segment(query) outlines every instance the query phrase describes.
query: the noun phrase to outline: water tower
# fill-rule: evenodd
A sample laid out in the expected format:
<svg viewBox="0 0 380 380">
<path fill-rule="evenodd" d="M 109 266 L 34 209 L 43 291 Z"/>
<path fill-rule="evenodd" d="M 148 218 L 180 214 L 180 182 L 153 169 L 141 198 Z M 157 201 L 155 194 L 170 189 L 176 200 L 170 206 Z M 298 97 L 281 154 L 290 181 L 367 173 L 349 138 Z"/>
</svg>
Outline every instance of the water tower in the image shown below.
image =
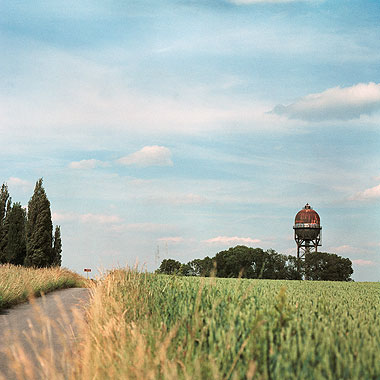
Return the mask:
<svg viewBox="0 0 380 380">
<path fill-rule="evenodd" d="M 317 212 L 313 210 L 309 204 L 306 204 L 305 207 L 296 214 L 294 228 L 294 236 L 297 246 L 297 259 L 304 258 L 306 253 L 318 252 L 318 246 L 321 246 L 321 231 L 320 218 Z"/>
</svg>

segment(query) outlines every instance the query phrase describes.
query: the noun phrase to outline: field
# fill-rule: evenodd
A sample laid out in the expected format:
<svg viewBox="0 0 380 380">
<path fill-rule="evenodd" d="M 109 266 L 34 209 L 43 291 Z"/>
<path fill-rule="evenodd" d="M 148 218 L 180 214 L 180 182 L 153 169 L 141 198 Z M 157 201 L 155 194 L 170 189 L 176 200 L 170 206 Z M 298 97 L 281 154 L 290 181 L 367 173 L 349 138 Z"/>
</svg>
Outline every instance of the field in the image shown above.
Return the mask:
<svg viewBox="0 0 380 380">
<path fill-rule="evenodd" d="M 77 364 L 73 378 L 84 379 L 267 379 L 380 379 L 380 283 L 359 283 L 195 278 L 145 274 L 140 274 L 134 271 L 115 270 L 96 285 L 87 317 L 86 333 L 76 358 Z"/>
<path fill-rule="evenodd" d="M 31 296 L 38 296 L 42 293 L 46 293 L 58 289 L 79 286 L 83 286 L 85 280 L 80 276 L 68 270 L 57 268 L 46 268 L 36 269 L 10 265 L 0 265 L 0 309 L 7 308 L 21 302 L 25 301 Z"/>
</svg>

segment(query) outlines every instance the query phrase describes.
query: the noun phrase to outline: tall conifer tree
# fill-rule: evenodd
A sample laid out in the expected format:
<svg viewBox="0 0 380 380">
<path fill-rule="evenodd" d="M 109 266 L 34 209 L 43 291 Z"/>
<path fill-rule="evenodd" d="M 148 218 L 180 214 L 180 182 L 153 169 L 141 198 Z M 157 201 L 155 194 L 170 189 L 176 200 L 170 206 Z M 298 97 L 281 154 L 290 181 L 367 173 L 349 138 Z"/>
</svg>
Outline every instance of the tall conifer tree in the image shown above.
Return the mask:
<svg viewBox="0 0 380 380">
<path fill-rule="evenodd" d="M 25 234 L 26 214 L 20 203 L 14 203 L 10 211 L 7 216 L 8 228 L 8 233 L 6 251 L 5 249 L 6 262 L 11 264 L 18 265 L 23 265 L 25 260 L 26 252 L 26 238 Z"/>
<path fill-rule="evenodd" d="M 3 184 L 0 191 L 0 264 L 6 262 L 6 250 L 8 235 L 8 221 L 7 214 L 9 214 L 11 207 L 11 199 L 9 195 L 8 188 L 7 184 Z"/>
<path fill-rule="evenodd" d="M 27 249 L 25 261 L 25 266 L 44 267 L 52 266 L 54 259 L 54 252 L 52 246 L 52 235 L 53 229 L 51 217 L 50 203 L 48 199 L 45 191 L 42 185 L 43 181 L 41 177 L 36 183 L 33 195 L 28 204 L 27 230 Z"/>
<path fill-rule="evenodd" d="M 53 250 L 54 252 L 54 260 L 52 264 L 54 266 L 61 266 L 61 259 L 62 245 L 60 229 L 60 226 L 56 226 L 54 236 Z"/>
</svg>

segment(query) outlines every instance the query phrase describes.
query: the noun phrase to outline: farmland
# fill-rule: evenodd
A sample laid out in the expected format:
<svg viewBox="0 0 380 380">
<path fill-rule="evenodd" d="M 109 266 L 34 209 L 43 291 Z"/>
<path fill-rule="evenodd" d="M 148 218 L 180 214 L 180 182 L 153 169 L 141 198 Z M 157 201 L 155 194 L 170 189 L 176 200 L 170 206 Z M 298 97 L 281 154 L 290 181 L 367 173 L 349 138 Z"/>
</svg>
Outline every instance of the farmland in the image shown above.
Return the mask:
<svg viewBox="0 0 380 380">
<path fill-rule="evenodd" d="M 80 349 L 74 376 L 79 379 L 111 379 L 115 378 L 136 379 L 207 379 L 376 379 L 380 379 L 380 362 L 378 358 L 380 335 L 379 313 L 380 309 L 380 283 L 285 281 L 185 277 L 143 274 L 128 270 L 114 270 L 96 285 L 88 313 L 86 331 Z"/>
</svg>

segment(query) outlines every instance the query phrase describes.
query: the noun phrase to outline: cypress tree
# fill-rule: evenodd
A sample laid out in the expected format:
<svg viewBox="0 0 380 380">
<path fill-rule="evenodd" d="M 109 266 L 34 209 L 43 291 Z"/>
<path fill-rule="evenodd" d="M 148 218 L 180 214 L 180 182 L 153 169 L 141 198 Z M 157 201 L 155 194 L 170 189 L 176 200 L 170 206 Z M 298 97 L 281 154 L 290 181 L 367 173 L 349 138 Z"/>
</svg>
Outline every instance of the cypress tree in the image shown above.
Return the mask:
<svg viewBox="0 0 380 380">
<path fill-rule="evenodd" d="M 48 199 L 45 191 L 42 185 L 43 181 L 41 177 L 36 183 L 33 196 L 31 198 L 28 204 L 28 211 L 26 231 L 27 241 L 27 248 L 25 262 L 25 266 L 42 267 L 47 267 L 52 265 L 54 260 L 52 245 L 52 235 L 53 227 L 51 217 L 50 203 Z"/>
<path fill-rule="evenodd" d="M 14 203 L 7 217 L 8 225 L 8 233 L 7 244 L 5 254 L 6 258 L 6 262 L 11 264 L 18 265 L 23 265 L 26 254 L 26 239 L 25 235 L 26 213 L 22 207 L 20 203 Z"/>
<path fill-rule="evenodd" d="M 8 220 L 7 215 L 9 214 L 11 207 L 11 199 L 9 195 L 8 188 L 7 184 L 3 184 L 0 191 L 0 263 L 6 263 L 6 250 L 8 235 Z"/>
<path fill-rule="evenodd" d="M 54 252 L 54 259 L 52 265 L 55 266 L 61 266 L 61 259 L 62 245 L 60 229 L 60 226 L 56 226 L 54 236 L 53 250 Z"/>
</svg>

